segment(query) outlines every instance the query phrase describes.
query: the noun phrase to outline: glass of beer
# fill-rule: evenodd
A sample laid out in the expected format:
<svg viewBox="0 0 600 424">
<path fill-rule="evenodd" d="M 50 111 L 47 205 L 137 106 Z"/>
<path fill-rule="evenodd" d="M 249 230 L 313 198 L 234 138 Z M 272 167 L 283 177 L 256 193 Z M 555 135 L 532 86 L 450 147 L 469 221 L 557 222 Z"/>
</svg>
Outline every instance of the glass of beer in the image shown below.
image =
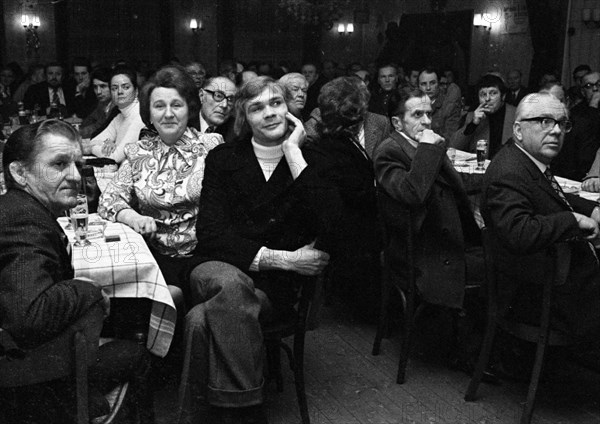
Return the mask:
<svg viewBox="0 0 600 424">
<path fill-rule="evenodd" d="M 477 165 L 476 170 L 482 171 L 485 169 L 484 167 L 488 152 L 488 141 L 484 139 L 482 139 L 477 141 L 476 146 L 477 161 Z"/>
<path fill-rule="evenodd" d="M 85 193 L 79 193 L 77 196 L 77 203 L 75 207 L 71 208 L 70 212 L 71 224 L 75 233 L 75 240 L 74 246 L 81 247 L 86 246 L 91 244 L 87 237 L 88 233 L 88 223 L 89 215 L 88 210 L 87 197 Z"/>
</svg>

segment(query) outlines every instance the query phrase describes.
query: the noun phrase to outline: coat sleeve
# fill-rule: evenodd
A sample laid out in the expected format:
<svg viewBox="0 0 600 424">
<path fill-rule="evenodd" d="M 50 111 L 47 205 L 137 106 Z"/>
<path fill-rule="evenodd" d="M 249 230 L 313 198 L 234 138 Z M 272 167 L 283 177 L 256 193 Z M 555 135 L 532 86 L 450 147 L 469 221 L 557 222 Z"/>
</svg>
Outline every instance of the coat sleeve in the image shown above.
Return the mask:
<svg viewBox="0 0 600 424">
<path fill-rule="evenodd" d="M 35 347 L 55 337 L 102 299 L 101 292 L 99 288 L 90 283 L 75 279 L 56 281 L 58 270 L 64 268 L 65 264 L 61 264 L 59 254 L 55 251 L 56 243 L 56 234 L 34 221 L 27 222 L 23 219 L 18 223 L 5 226 L 0 234 L 0 324 L 2 328 L 9 332 L 21 347 Z"/>
<path fill-rule="evenodd" d="M 502 173 L 490 178 L 485 186 L 482 212 L 487 226 L 491 226 L 499 238 L 508 249 L 515 254 L 530 254 L 545 250 L 555 243 L 569 240 L 581 235 L 575 218 L 570 211 L 561 211 L 550 213 L 544 213 L 536 209 L 536 205 L 532 200 L 535 190 L 541 190 L 537 187 L 532 187 L 531 182 L 518 173 Z"/>
</svg>

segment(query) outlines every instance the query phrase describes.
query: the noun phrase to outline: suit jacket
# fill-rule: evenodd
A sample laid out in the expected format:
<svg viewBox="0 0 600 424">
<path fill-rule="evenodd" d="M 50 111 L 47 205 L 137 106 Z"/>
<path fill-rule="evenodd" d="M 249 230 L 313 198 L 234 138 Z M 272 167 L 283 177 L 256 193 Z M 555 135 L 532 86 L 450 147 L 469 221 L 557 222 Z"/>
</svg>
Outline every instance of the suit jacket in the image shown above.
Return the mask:
<svg viewBox="0 0 600 424">
<path fill-rule="evenodd" d="M 7 193 L 0 197 L 0 327 L 9 332 L 16 342 L 23 348 L 33 348 L 55 337 L 102 299 L 100 289 L 89 283 L 75 279 L 70 258 L 66 247 L 68 242 L 63 231 L 47 208 L 26 192 L 10 188 Z"/>
<path fill-rule="evenodd" d="M 248 272 L 250 265 L 262 246 L 272 249 L 293 251 L 319 238 L 317 247 L 327 251 L 326 233 L 335 218 L 327 219 L 324 213 L 337 210 L 330 205 L 336 194 L 334 189 L 325 186 L 317 175 L 315 167 L 310 165 L 294 181 L 286 161 L 283 157 L 268 181 L 266 181 L 250 142 L 250 136 L 234 142 L 222 144 L 211 151 L 206 160 L 197 224 L 197 234 L 198 242 L 192 266 L 207 260 L 216 260 L 229 263 L 248 273 L 255 281 L 255 286 L 264 290 L 275 305 L 292 302 L 293 296 L 290 285 L 282 284 L 281 280 L 298 282 L 302 277 L 297 273 L 281 271 Z"/>
<path fill-rule="evenodd" d="M 407 237 L 411 228 L 414 235 L 414 254 L 418 288 L 424 299 L 428 302 L 456 308 L 462 308 L 466 275 L 465 248 L 480 244 L 480 232 L 474 219 L 461 177 L 455 171 L 446 155 L 446 148 L 437 145 L 419 144 L 416 149 L 399 132 L 393 132 L 390 137 L 379 145 L 374 154 L 375 173 L 381 189 L 381 213 L 387 229 L 388 245 L 387 250 L 390 255 L 392 266 L 396 272 L 404 275 L 407 271 Z"/>
<path fill-rule="evenodd" d="M 481 210 L 486 226 L 490 228 L 500 242 L 500 249 L 496 256 L 500 273 L 498 277 L 500 310 L 513 314 L 520 320 L 539 323 L 541 296 L 541 287 L 539 283 L 553 265 L 549 262 L 548 249 L 558 242 L 568 242 L 571 252 L 571 258 L 567 284 L 556 288 L 554 322 L 555 327 L 578 333 L 598 323 L 599 269 L 588 242 L 574 240 L 581 234 L 576 221 L 568 206 L 559 196 L 534 162 L 514 144 L 510 144 L 496 155 L 485 173 Z M 595 204 L 573 195 L 567 195 L 568 200 L 575 211 L 589 216 Z M 590 299 L 594 299 L 593 306 L 589 305 Z"/>
<path fill-rule="evenodd" d="M 505 103 L 506 103 L 515 107 L 517 107 L 519 103 L 529 92 L 527 88 L 522 86 L 520 86 L 519 90 L 516 96 L 514 94 L 512 90 L 508 89 L 508 90 L 505 97 Z"/>
<path fill-rule="evenodd" d="M 376 146 L 390 135 L 392 128 L 389 118 L 385 116 L 370 112 L 367 112 L 364 120 L 365 144 L 365 150 L 371 159 Z M 309 118 L 304 124 L 305 130 L 308 138 L 313 142 L 317 142 L 321 137 L 320 132 L 318 127 L 321 122 L 321 114 L 319 108 L 315 108 L 311 113 Z"/>
<path fill-rule="evenodd" d="M 452 137 L 450 143 L 450 147 L 471 152 L 476 152 L 476 141 L 482 139 L 490 140 L 489 120 L 485 119 L 479 123 L 473 133 L 469 135 L 465 135 L 464 133 L 467 127 L 473 120 L 474 112 L 468 112 L 464 125 L 455 132 Z M 513 105 L 505 104 L 506 109 L 505 114 L 501 141 L 503 146 L 512 137 L 513 129 L 512 129 L 515 118 L 516 109 Z"/>
<path fill-rule="evenodd" d="M 40 105 L 42 115 L 45 114 L 47 109 L 50 105 L 50 99 L 48 90 L 49 86 L 47 82 L 43 81 L 29 87 L 24 96 L 24 105 L 26 109 L 33 110 L 36 103 Z M 75 90 L 73 86 L 64 83 L 62 86 L 66 104 L 66 109 L 69 115 L 75 113 Z"/>
</svg>

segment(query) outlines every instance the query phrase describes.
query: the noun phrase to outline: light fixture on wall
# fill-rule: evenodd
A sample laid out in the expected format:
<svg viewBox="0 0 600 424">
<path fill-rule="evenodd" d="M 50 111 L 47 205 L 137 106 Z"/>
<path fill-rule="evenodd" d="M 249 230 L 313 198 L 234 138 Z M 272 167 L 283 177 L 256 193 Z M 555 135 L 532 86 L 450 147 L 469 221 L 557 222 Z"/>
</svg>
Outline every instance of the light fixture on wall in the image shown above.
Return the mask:
<svg viewBox="0 0 600 424">
<path fill-rule="evenodd" d="M 341 35 L 349 35 L 353 33 L 354 31 L 354 27 L 353 23 L 343 24 L 345 23 L 339 23 L 337 29 L 338 33 Z"/>
<path fill-rule="evenodd" d="M 194 18 L 193 18 L 190 20 L 189 27 L 195 35 L 199 29 L 199 31 L 202 31 L 204 30 L 204 28 L 201 20 L 198 20 Z"/>
<path fill-rule="evenodd" d="M 33 52 L 37 53 L 37 52 L 41 45 L 37 30 L 41 24 L 38 12 L 38 7 L 37 0 L 25 0 L 22 2 L 21 17 L 21 22 L 26 32 L 26 39 L 27 53 L 29 56 Z"/>
<path fill-rule="evenodd" d="M 483 14 L 479 13 L 473 15 L 473 26 L 476 28 L 481 28 L 489 30 L 491 29 L 491 24 L 488 20 L 484 19 L 484 18 Z"/>
<path fill-rule="evenodd" d="M 600 28 L 600 9 L 588 9 L 582 9 L 582 20 L 585 26 L 589 28 Z"/>
</svg>

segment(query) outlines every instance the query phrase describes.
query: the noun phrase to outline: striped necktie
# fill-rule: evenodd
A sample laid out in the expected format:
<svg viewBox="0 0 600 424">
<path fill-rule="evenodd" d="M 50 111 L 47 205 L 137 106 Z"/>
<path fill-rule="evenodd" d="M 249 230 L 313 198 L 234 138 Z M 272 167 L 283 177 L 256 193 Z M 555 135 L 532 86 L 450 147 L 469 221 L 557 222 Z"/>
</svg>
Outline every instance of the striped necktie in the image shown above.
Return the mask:
<svg viewBox="0 0 600 424">
<path fill-rule="evenodd" d="M 572 207 L 566 198 L 566 197 L 557 181 L 554 177 L 548 166 L 544 172 L 545 176 L 557 194 L 569 208 L 572 212 L 573 211 Z"/>
<path fill-rule="evenodd" d="M 56 88 L 52 88 L 52 103 L 54 103 L 58 106 L 60 103 L 60 99 L 58 93 L 58 89 Z"/>
</svg>

